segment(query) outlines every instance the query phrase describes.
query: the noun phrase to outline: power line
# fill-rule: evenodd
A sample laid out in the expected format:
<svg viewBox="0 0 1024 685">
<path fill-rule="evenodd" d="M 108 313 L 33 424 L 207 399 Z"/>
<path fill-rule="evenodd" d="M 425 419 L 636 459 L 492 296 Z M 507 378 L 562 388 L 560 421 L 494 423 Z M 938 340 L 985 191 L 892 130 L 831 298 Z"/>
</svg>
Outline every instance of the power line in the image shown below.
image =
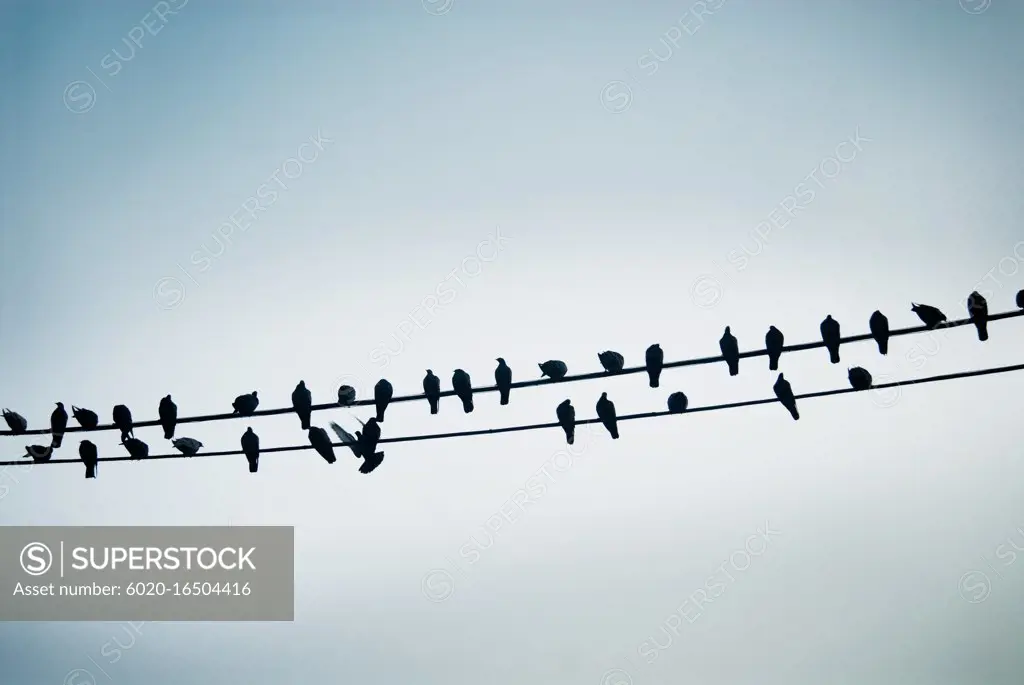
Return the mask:
<svg viewBox="0 0 1024 685">
<path fill-rule="evenodd" d="M 796 400 L 804 400 L 857 392 L 868 392 L 875 390 L 1005 373 L 1024 370 L 1024 363 L 1012 365 L 919 378 L 873 385 L 869 391 L 858 391 L 850 387 L 795 395 Z M 558 422 L 464 431 L 383 438 L 378 443 L 397 443 L 495 434 L 554 428 L 561 428 Z M 668 411 L 649 412 L 619 416 L 618 421 L 624 421 L 662 417 L 671 415 L 682 415 L 738 408 L 780 402 L 777 398 L 760 399 L 691 408 L 680 414 L 674 414 Z M 159 459 L 193 459 L 205 457 L 244 455 L 241 450 L 198 453 L 190 457 L 175 453 L 149 456 L 139 461 L 147 461 Z M 45 462 L 27 462 L 23 460 L 0 462 L 0 466 L 23 465 L 30 463 L 41 465 L 71 463 L 82 463 L 78 458 L 51 459 Z M 259 454 L 310 450 L 314 448 L 310 445 L 294 445 L 262 449 Z M 131 456 L 102 457 L 99 462 L 134 461 Z M 599 418 L 576 420 L 576 426 L 599 423 Z M 348 448 L 348 443 L 334 442 L 333 447 Z"/>
<path fill-rule="evenodd" d="M 646 372 L 646 366 L 636 366 L 613 372 L 604 371 L 570 375 L 558 380 L 544 378 L 511 383 L 511 389 L 591 380 Z M 258 410 L 248 416 L 231 413 L 205 415 L 177 418 L 177 424 L 182 424 L 288 414 L 293 413 L 293 407 Z M 893 337 L 962 326 L 972 323 L 970 317 L 947 322 L 933 330 L 924 325 L 891 330 L 888 336 Z M 719 355 L 664 363 L 664 369 L 701 365 L 724 361 L 724 357 Z M 312 406 L 312 411 L 318 411 L 346 407 L 374 405 L 374 399 L 363 399 L 347 405 L 332 403 L 317 404 Z M 802 351 L 825 347 L 823 340 L 784 346 L 783 353 Z M 117 429 L 114 424 L 105 424 L 89 429 L 70 425 L 65 429 L 65 433 L 104 431 Z M 1024 309 L 993 314 L 987 318 L 991 322 L 1024 316 Z M 19 433 L 8 430 L 0 432 L 0 436 L 15 435 L 39 435 L 50 434 L 50 428 L 29 430 Z M 427 399 L 425 393 L 392 397 L 390 404 Z M 840 338 L 841 344 L 873 340 L 870 333 Z M 740 359 L 767 355 L 767 348 L 739 353 Z M 473 395 L 499 390 L 496 385 L 473 388 Z M 159 420 L 134 422 L 135 428 L 160 426 Z M 453 389 L 440 392 L 441 397 L 456 396 Z"/>
</svg>

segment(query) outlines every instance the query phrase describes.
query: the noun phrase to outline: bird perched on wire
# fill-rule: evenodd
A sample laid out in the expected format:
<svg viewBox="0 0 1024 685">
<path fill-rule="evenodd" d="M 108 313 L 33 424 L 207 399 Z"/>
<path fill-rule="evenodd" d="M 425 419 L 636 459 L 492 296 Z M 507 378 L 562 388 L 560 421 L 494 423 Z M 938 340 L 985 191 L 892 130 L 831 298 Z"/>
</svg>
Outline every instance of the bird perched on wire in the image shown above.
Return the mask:
<svg viewBox="0 0 1024 685">
<path fill-rule="evenodd" d="M 560 380 L 566 376 L 567 372 L 567 365 L 563 362 L 559 360 L 549 360 L 538 365 L 543 376 L 547 376 L 555 381 Z"/>
<path fill-rule="evenodd" d="M 250 393 L 240 395 L 234 400 L 233 405 L 234 413 L 243 416 L 252 416 L 256 410 L 259 404 L 258 394 L 255 390 Z"/>
<path fill-rule="evenodd" d="M 172 440 L 172 446 L 179 450 L 185 457 L 191 457 L 198 453 L 199 449 L 204 445 L 201 442 L 195 439 L 187 437 L 183 437 Z"/>
<path fill-rule="evenodd" d="M 496 386 L 499 390 L 500 400 L 500 406 L 508 405 L 512 380 L 512 373 L 510 368 L 504 359 L 499 357 L 495 360 L 499 363 L 494 372 Z"/>
<path fill-rule="evenodd" d="M 174 433 L 177 421 L 177 406 L 173 401 L 171 395 L 167 395 L 159 402 L 158 412 L 160 423 L 163 429 L 165 439 L 170 440 L 174 437 Z"/>
<path fill-rule="evenodd" d="M 96 478 L 98 465 L 98 451 L 96 445 L 88 440 L 81 440 L 79 448 L 79 455 L 80 459 L 84 464 L 86 468 L 85 479 Z"/>
<path fill-rule="evenodd" d="M 122 439 L 122 443 L 133 460 L 139 460 L 147 458 L 149 455 L 149 446 L 143 441 L 133 437 Z"/>
<path fill-rule="evenodd" d="M 428 401 L 431 415 L 438 414 L 441 389 L 440 388 L 440 379 L 433 373 L 431 369 L 426 369 L 426 375 L 423 380 L 423 385 L 424 393 Z"/>
<path fill-rule="evenodd" d="M 341 442 L 352 451 L 356 458 L 362 458 L 359 448 L 359 439 L 332 420 L 329 424 L 338 437 Z"/>
<path fill-rule="evenodd" d="M 337 397 L 338 395 L 338 404 L 342 406 L 348 406 L 353 404 L 356 399 L 356 392 L 355 388 L 349 385 L 341 385 L 338 390 Z"/>
<path fill-rule="evenodd" d="M 670 394 L 667 401 L 668 409 L 671 413 L 684 413 L 688 405 L 688 398 L 683 392 L 677 391 Z"/>
<path fill-rule="evenodd" d="M 861 367 L 848 368 L 848 379 L 852 388 L 859 391 L 869 389 L 872 384 L 872 378 L 870 373 L 865 369 Z"/>
<path fill-rule="evenodd" d="M 374 387 L 374 396 L 377 422 L 383 422 L 384 418 L 385 412 L 393 396 L 393 387 L 390 382 L 385 379 L 380 379 Z"/>
<path fill-rule="evenodd" d="M 796 400 L 789 382 L 784 379 L 784 375 L 780 373 L 773 387 L 774 393 L 781 403 L 787 409 L 794 420 L 799 420 L 799 414 L 797 409 Z"/>
<path fill-rule="evenodd" d="M 869 326 L 872 337 L 876 341 L 880 355 L 887 355 L 888 343 L 890 332 L 888 318 L 877 309 L 871 316 L 869 320 Z"/>
<path fill-rule="evenodd" d="M 24 433 L 27 429 L 27 420 L 18 413 L 5 408 L 2 412 L 3 417 L 13 434 L 19 434 Z"/>
<path fill-rule="evenodd" d="M 947 320 L 946 315 L 937 308 L 929 305 L 923 304 L 912 303 L 912 311 L 917 315 L 927 328 L 931 329 L 935 328 Z"/>
<path fill-rule="evenodd" d="M 52 457 L 53 447 L 52 446 L 30 445 L 26 447 L 26 452 L 25 456 L 29 457 L 36 463 L 41 463 L 49 461 Z"/>
<path fill-rule="evenodd" d="M 381 429 L 377 421 L 372 416 L 368 421 L 364 423 L 357 418 L 361 424 L 363 430 L 355 433 L 358 443 L 358 455 L 364 458 L 375 453 L 377 445 L 381 435 Z"/>
<path fill-rule="evenodd" d="M 610 373 L 615 373 L 621 371 L 624 367 L 624 359 L 623 355 L 614 351 L 608 350 L 603 352 L 599 353 L 598 358 L 603 368 Z"/>
<path fill-rule="evenodd" d="M 473 404 L 471 379 L 468 373 L 461 369 L 456 369 L 453 374 L 452 381 L 453 389 L 462 402 L 465 414 L 471 413 L 474 408 Z"/>
<path fill-rule="evenodd" d="M 55 449 L 60 447 L 62 443 L 64 433 L 67 427 L 69 416 L 62 402 L 56 402 L 56 409 L 52 412 L 50 421 L 52 438 L 51 446 Z"/>
<path fill-rule="evenodd" d="M 559 423 L 565 432 L 567 444 L 571 446 L 574 442 L 575 422 L 575 410 L 568 398 L 557 406 L 556 411 L 557 418 Z"/>
<path fill-rule="evenodd" d="M 308 429 L 308 438 L 310 443 L 318 454 L 329 464 L 335 463 L 336 459 L 331 442 L 328 435 L 324 429 L 316 426 L 313 426 Z"/>
<path fill-rule="evenodd" d="M 91 430 L 97 428 L 99 419 L 96 413 L 88 409 L 77 407 L 73 405 L 72 408 L 72 414 L 81 427 L 87 430 Z"/>
<path fill-rule="evenodd" d="M 243 452 L 247 460 L 249 467 L 249 472 L 254 473 L 258 472 L 258 468 L 260 449 L 260 440 L 257 434 L 253 431 L 251 427 L 248 427 L 241 437 L 240 441 Z"/>
<path fill-rule="evenodd" d="M 778 370 L 778 365 L 784 344 L 784 336 L 782 332 L 773 325 L 769 329 L 765 336 L 765 344 L 769 359 L 769 370 L 774 371 Z"/>
<path fill-rule="evenodd" d="M 603 424 L 610 434 L 613 439 L 618 439 L 619 435 L 617 427 L 617 418 L 614 403 L 608 399 L 607 392 L 602 392 L 601 396 L 596 404 L 596 411 Z"/>
<path fill-rule="evenodd" d="M 300 419 L 301 429 L 306 430 L 310 428 L 311 419 L 312 403 L 311 393 L 305 385 L 304 380 L 300 380 L 294 389 L 291 396 L 293 409 Z"/>
<path fill-rule="evenodd" d="M 988 313 L 988 304 L 986 299 L 975 290 L 968 296 L 967 305 L 971 321 L 976 326 L 979 341 L 987 341 L 989 336 L 987 331 Z"/>
<path fill-rule="evenodd" d="M 133 421 L 131 412 L 127 406 L 118 404 L 113 409 L 112 416 L 114 424 L 121 432 L 121 441 L 123 442 L 130 437 L 134 437 L 133 428 Z"/>
<path fill-rule="evenodd" d="M 646 368 L 649 378 L 649 387 L 658 389 L 664 361 L 664 353 L 659 344 L 653 344 L 647 348 L 645 355 L 645 362 Z"/>
<path fill-rule="evenodd" d="M 829 353 L 831 363 L 836 364 L 840 362 L 839 349 L 841 341 L 840 324 L 832 318 L 830 314 L 820 323 L 820 330 L 822 339 Z"/>
<path fill-rule="evenodd" d="M 738 367 L 739 363 L 738 341 L 731 333 L 730 327 L 726 325 L 724 333 L 720 341 L 720 347 L 723 357 L 728 365 L 730 377 L 738 375 L 739 371 Z"/>
</svg>

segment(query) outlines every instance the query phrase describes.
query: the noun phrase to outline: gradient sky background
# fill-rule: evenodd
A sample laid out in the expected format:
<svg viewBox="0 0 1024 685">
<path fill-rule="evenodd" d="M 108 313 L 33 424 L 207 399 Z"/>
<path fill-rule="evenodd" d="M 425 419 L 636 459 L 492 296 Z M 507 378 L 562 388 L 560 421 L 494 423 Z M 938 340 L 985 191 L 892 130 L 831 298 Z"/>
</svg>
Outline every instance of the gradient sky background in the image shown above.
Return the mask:
<svg viewBox="0 0 1024 685">
<path fill-rule="evenodd" d="M 935 304 L 956 318 L 969 291 L 981 288 L 994 312 L 1012 308 L 1021 270 L 1024 90 L 1023 4 L 1002 0 L 974 15 L 955 2 L 726 0 L 692 36 L 678 30 L 690 3 L 456 2 L 442 15 L 415 2 L 188 2 L 111 75 L 101 64 L 153 7 L 152 2 L 7 2 L 0 5 L 4 77 L 0 309 L 0 401 L 43 428 L 56 400 L 94 408 L 106 422 L 113 404 L 129 404 L 137 420 L 155 418 L 159 397 L 172 392 L 182 415 L 227 411 L 234 396 L 257 388 L 264 408 L 286 405 L 300 377 L 322 403 L 347 381 L 365 396 L 382 375 L 402 394 L 418 391 L 426 367 L 448 385 L 456 366 L 489 385 L 496 356 L 505 356 L 517 380 L 538 377 L 537 362 L 560 357 L 574 373 L 599 369 L 596 353 L 610 347 L 638 365 L 648 344 L 660 342 L 669 360 L 716 354 L 723 326 L 731 325 L 743 349 L 759 348 L 771 323 L 792 343 L 815 339 L 827 312 L 850 334 L 864 332 L 876 307 L 897 327 L 916 324 L 910 300 Z M 1005 562 L 1008 540 L 1024 550 L 1019 401 L 1024 375 L 1007 375 L 803 402 L 798 423 L 776 405 L 622 424 L 620 441 L 581 428 L 572 465 L 512 524 L 471 564 L 459 552 L 509 497 L 566 445 L 559 430 L 386 446 L 386 463 L 368 478 L 344 455 L 330 468 L 312 452 L 266 455 L 254 477 L 242 457 L 101 466 L 98 480 L 85 481 L 81 465 L 9 469 L 0 474 L 0 523 L 7 525 L 295 525 L 296 621 L 277 624 L 147 624 L 115 664 L 100 653 L 114 638 L 130 643 L 122 623 L 0 623 L 0 682 L 57 685 L 70 670 L 101 662 L 113 683 L 374 683 L 654 685 L 661 683 L 1001 684 L 1021 682 L 1024 561 Z M 662 409 L 668 393 L 681 388 L 694 406 L 771 396 L 774 377 L 763 358 L 744 362 L 736 379 L 721 365 L 667 371 L 656 391 L 640 376 L 513 392 L 509 407 L 484 394 L 470 417 L 448 399 L 435 417 L 419 402 L 389 408 L 384 436 L 550 421 L 566 396 L 586 418 L 605 389 L 622 413 Z M 879 377 L 903 378 L 1020 362 L 1021 320 L 995 324 L 984 347 L 971 329 L 894 339 L 885 358 L 869 342 L 844 347 L 835 367 L 822 349 L 783 357 L 782 368 L 798 393 L 845 386 L 847 367 L 860 363 Z M 767 521 L 780 535 L 651 661 L 650 639 L 666 645 L 665 620 Z M 210 235 L 317 131 L 332 141 L 225 250 Z M 869 141 L 790 223 L 759 242 L 751 233 L 827 157 L 858 132 Z M 245 421 L 181 427 L 211 450 L 236 449 Z M 306 442 L 290 414 L 251 422 L 265 447 Z M 445 280 L 456 296 L 405 339 L 403 320 Z M 985 561 L 996 567 L 987 601 L 967 603 L 957 582 Z M 73 114 L 61 96 L 78 79 L 95 89 L 90 111 Z M 611 113 L 601 91 L 613 79 L 630 84 L 630 108 Z M 499 228 L 508 240 L 492 262 L 462 265 Z M 358 426 L 346 411 L 316 413 L 314 423 Z M 122 454 L 113 432 L 94 437 L 103 455 Z M 138 434 L 162 454 L 170 447 L 152 427 Z M 3 458 L 18 458 L 27 440 L 7 437 Z M 217 254 L 203 272 L 190 259 L 205 248 Z M 742 271 L 730 256 L 743 246 L 752 254 Z M 87 104 L 80 85 L 68 103 Z M 78 435 L 59 454 L 76 455 Z"/>
</svg>

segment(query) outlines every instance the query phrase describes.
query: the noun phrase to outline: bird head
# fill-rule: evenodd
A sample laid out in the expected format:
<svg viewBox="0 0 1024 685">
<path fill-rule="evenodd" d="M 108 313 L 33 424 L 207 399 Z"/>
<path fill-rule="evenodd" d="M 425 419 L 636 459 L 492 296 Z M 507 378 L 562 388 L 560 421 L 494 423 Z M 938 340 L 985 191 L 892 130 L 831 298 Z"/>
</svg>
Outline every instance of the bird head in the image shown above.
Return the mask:
<svg viewBox="0 0 1024 685">
<path fill-rule="evenodd" d="M 56 406 L 61 409 L 64 409 L 64 406 L 62 402 L 55 402 Z"/>
<path fill-rule="evenodd" d="M 254 398 L 258 396 L 257 391 L 253 390 L 252 393 L 251 393 Z"/>
<path fill-rule="evenodd" d="M 504 359 L 500 357 L 495 360 L 500 364 L 504 364 L 506 363 Z"/>
<path fill-rule="evenodd" d="M 427 375 L 433 375 L 433 373 L 431 369 L 427 369 L 426 371 Z"/>
<path fill-rule="evenodd" d="M 724 331 L 726 335 L 730 335 L 731 334 L 730 327 L 731 326 L 726 326 Z"/>
<path fill-rule="evenodd" d="M 298 387 L 303 388 L 305 388 L 305 385 L 304 380 L 300 380 L 298 384 Z"/>
<path fill-rule="evenodd" d="M 912 306 L 911 310 L 914 312 L 916 312 L 919 310 L 920 306 L 919 304 L 915 303 L 912 302 Z"/>
<path fill-rule="evenodd" d="M 606 400 L 607 398 L 607 392 L 602 392 L 601 397 L 602 400 Z"/>
<path fill-rule="evenodd" d="M 778 377 L 777 381 L 781 381 L 784 380 L 784 374 L 782 373 L 780 373 Z"/>
</svg>

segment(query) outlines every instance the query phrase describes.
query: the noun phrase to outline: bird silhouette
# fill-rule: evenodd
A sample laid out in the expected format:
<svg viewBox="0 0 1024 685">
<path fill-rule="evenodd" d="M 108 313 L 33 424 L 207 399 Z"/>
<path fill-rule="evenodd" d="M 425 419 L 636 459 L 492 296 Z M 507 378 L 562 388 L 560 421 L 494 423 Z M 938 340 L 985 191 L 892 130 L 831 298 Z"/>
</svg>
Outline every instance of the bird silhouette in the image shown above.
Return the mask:
<svg viewBox="0 0 1024 685">
<path fill-rule="evenodd" d="M 172 446 L 179 450 L 184 455 L 187 457 L 191 457 L 198 453 L 199 449 L 203 446 L 201 442 L 195 439 L 187 437 L 183 437 L 172 440 Z"/>
<path fill-rule="evenodd" d="M 36 445 L 26 446 L 26 456 L 31 458 L 36 463 L 41 463 L 49 461 L 52 456 L 53 449 L 52 445 L 48 446 Z"/>
<path fill-rule="evenodd" d="M 114 424 L 121 432 L 121 441 L 123 442 L 130 437 L 134 437 L 133 426 L 133 421 L 131 412 L 127 406 L 123 405 L 116 405 L 113 409 L 112 415 Z"/>
<path fill-rule="evenodd" d="M 260 440 L 257 434 L 253 431 L 250 426 L 241 437 L 240 441 L 242 449 L 248 463 L 250 473 L 257 473 L 259 460 L 260 448 Z"/>
<path fill-rule="evenodd" d="M 1017 291 L 1015 298 L 1015 302 L 1018 308 L 1024 309 L 1024 289 Z"/>
<path fill-rule="evenodd" d="M 243 416 L 252 416 L 256 410 L 259 404 L 258 394 L 255 390 L 248 394 L 239 395 L 233 402 L 234 413 Z"/>
<path fill-rule="evenodd" d="M 781 403 L 787 409 L 794 420 L 799 420 L 799 414 L 797 408 L 796 401 L 790 383 L 784 379 L 784 375 L 780 373 L 773 387 L 774 393 Z"/>
<path fill-rule="evenodd" d="M 382 462 L 385 456 L 383 451 L 378 451 L 369 456 L 364 458 L 363 464 L 359 467 L 359 472 L 363 474 L 368 474 L 375 470 Z"/>
<path fill-rule="evenodd" d="M 353 404 L 356 399 L 356 392 L 355 388 L 349 385 L 341 385 L 338 390 L 338 404 L 342 406 L 348 406 Z"/>
<path fill-rule="evenodd" d="M 649 378 L 649 387 L 658 389 L 664 361 L 664 353 L 659 344 L 653 344 L 647 348 L 645 355 L 645 360 L 646 368 Z"/>
<path fill-rule="evenodd" d="M 393 396 L 393 386 L 385 379 L 380 379 L 374 387 L 374 394 L 377 422 L 383 422 L 386 409 Z"/>
<path fill-rule="evenodd" d="M 848 378 L 852 388 L 859 391 L 865 390 L 870 388 L 872 384 L 872 378 L 870 373 L 865 369 L 861 367 L 848 368 Z"/>
<path fill-rule="evenodd" d="M 461 369 L 456 369 L 453 374 L 452 380 L 452 384 L 457 396 L 462 400 L 464 411 L 467 414 L 472 412 L 474 408 L 473 404 L 471 379 L 468 373 Z"/>
<path fill-rule="evenodd" d="M 624 367 L 624 359 L 623 355 L 614 351 L 608 350 L 603 352 L 599 353 L 598 358 L 603 368 L 610 373 L 620 372 Z"/>
<path fill-rule="evenodd" d="M 739 372 L 739 360 L 738 341 L 731 333 L 730 327 L 726 326 L 723 336 L 720 340 L 720 347 L 722 354 L 728 365 L 730 376 L 736 376 Z"/>
<path fill-rule="evenodd" d="M 304 380 L 300 380 L 294 389 L 291 396 L 293 409 L 300 419 L 301 425 L 301 429 L 306 430 L 310 428 L 312 405 L 312 400 L 311 393 L 305 385 Z"/>
<path fill-rule="evenodd" d="M 360 422 L 363 428 L 362 432 L 356 430 L 356 436 L 358 443 L 358 452 L 360 456 L 372 455 L 376 452 L 376 448 L 381 435 L 381 430 L 379 424 L 372 416 L 366 423 Z"/>
<path fill-rule="evenodd" d="M 613 439 L 618 439 L 619 435 L 617 427 L 617 418 L 614 403 L 607 398 L 607 392 L 603 392 L 596 404 L 596 412 Z"/>
<path fill-rule="evenodd" d="M 559 360 L 550 360 L 538 365 L 543 376 L 547 376 L 555 381 L 560 380 L 566 376 L 567 372 L 567 365 L 563 362 Z"/>
<path fill-rule="evenodd" d="M 359 439 L 350 433 L 334 421 L 331 421 L 329 425 L 339 438 L 340 442 L 341 442 L 352 451 L 357 458 L 361 458 Z"/>
<path fill-rule="evenodd" d="M 133 437 L 122 439 L 122 443 L 133 460 L 139 460 L 147 458 L 149 454 L 149 446 L 143 441 Z"/>
<path fill-rule="evenodd" d="M 822 339 L 829 353 L 831 363 L 836 364 L 840 362 L 839 349 L 841 341 L 840 324 L 832 318 L 830 314 L 820 323 L 820 330 Z"/>
<path fill-rule="evenodd" d="M 74 417 L 81 427 L 87 430 L 91 430 L 97 428 L 99 420 L 98 415 L 94 412 L 88 409 L 72 406 L 72 412 Z"/>
<path fill-rule="evenodd" d="M 27 420 L 19 414 L 8 409 L 3 409 L 2 415 L 13 434 L 21 434 L 27 430 Z"/>
<path fill-rule="evenodd" d="M 164 432 L 164 438 L 170 440 L 174 437 L 174 433 L 177 421 L 177 406 L 173 401 L 171 395 L 167 395 L 160 401 L 158 411 L 160 422 Z"/>
<path fill-rule="evenodd" d="M 688 405 L 688 398 L 683 392 L 677 391 L 670 394 L 667 401 L 668 409 L 671 413 L 684 413 Z"/>
<path fill-rule="evenodd" d="M 912 303 L 912 311 L 917 315 L 927 328 L 934 329 L 947 320 L 945 314 L 938 309 L 929 305 L 923 304 Z"/>
<path fill-rule="evenodd" d="M 571 446 L 574 442 L 575 422 L 575 410 L 568 398 L 557 406 L 556 413 L 559 423 L 565 432 L 567 444 Z"/>
<path fill-rule="evenodd" d="M 429 404 L 431 414 L 437 414 L 439 410 L 440 392 L 441 394 L 440 383 L 440 379 L 433 373 L 431 369 L 427 369 L 426 374 L 423 380 L 423 388 Z"/>
<path fill-rule="evenodd" d="M 494 374 L 496 385 L 499 389 L 500 401 L 501 406 L 508 405 L 512 379 L 512 375 L 511 370 L 504 359 L 499 357 L 495 360 L 499 363 L 495 370 Z"/>
<path fill-rule="evenodd" d="M 79 447 L 79 456 L 81 461 L 85 464 L 86 470 L 85 479 L 96 478 L 98 463 L 98 453 L 96 445 L 88 440 L 81 440 Z"/>
<path fill-rule="evenodd" d="M 329 464 L 335 463 L 336 459 L 331 442 L 327 433 L 323 428 L 317 426 L 313 426 L 308 429 L 308 438 L 310 443 L 321 457 Z"/>
<path fill-rule="evenodd" d="M 52 438 L 51 446 L 55 449 L 60 447 L 62 443 L 64 433 L 66 429 L 69 417 L 65 408 L 62 402 L 56 402 L 56 409 L 52 412 L 50 421 Z"/>
<path fill-rule="evenodd" d="M 889 335 L 889 323 L 887 317 L 879 311 L 877 309 L 871 316 L 869 320 L 869 326 L 872 336 L 876 342 L 880 354 L 887 355 Z"/>
<path fill-rule="evenodd" d="M 967 304 L 971 320 L 976 327 L 979 341 L 987 341 L 989 336 L 987 331 L 988 313 L 988 304 L 986 299 L 976 291 L 970 294 Z"/>
<path fill-rule="evenodd" d="M 769 329 L 765 336 L 765 344 L 769 359 L 769 370 L 774 371 L 778 370 L 778 365 L 784 343 L 784 336 L 782 332 L 773 325 Z"/>
</svg>

